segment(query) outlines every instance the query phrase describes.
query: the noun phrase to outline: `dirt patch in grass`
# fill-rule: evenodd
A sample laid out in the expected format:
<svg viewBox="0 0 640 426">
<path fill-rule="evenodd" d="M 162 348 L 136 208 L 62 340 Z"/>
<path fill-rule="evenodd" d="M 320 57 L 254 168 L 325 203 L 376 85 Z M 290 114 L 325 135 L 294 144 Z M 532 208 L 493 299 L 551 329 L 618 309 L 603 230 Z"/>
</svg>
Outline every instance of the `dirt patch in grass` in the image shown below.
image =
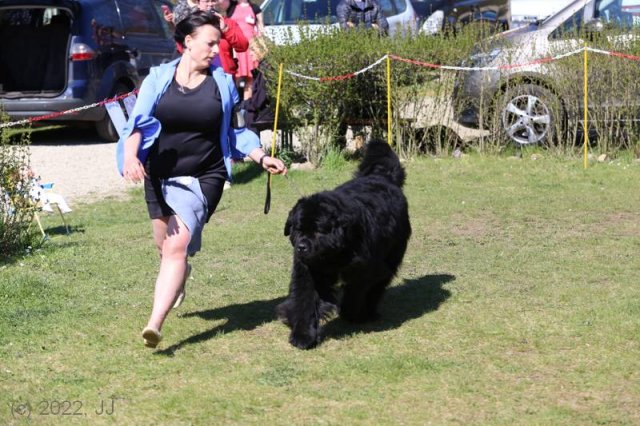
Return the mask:
<svg viewBox="0 0 640 426">
<path fill-rule="evenodd" d="M 615 212 L 607 215 L 603 221 L 601 229 L 605 229 L 608 232 L 613 232 L 621 234 L 622 236 L 635 237 L 640 237 L 640 213 L 624 212 Z"/>
</svg>

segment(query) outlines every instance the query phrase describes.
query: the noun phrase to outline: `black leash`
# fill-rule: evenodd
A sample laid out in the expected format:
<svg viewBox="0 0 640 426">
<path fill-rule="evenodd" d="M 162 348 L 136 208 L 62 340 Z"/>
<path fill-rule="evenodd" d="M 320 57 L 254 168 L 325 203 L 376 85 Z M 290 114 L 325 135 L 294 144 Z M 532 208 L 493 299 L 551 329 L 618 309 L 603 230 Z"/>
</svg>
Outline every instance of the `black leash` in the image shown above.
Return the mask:
<svg viewBox="0 0 640 426">
<path fill-rule="evenodd" d="M 267 182 L 266 195 L 264 209 L 264 214 L 268 214 L 270 210 L 271 198 L 271 183 L 272 175 L 268 174 Z M 290 185 L 300 197 L 304 197 L 305 195 L 300 189 L 297 185 L 290 177 L 288 174 L 284 175 L 289 185 Z"/>
<path fill-rule="evenodd" d="M 271 199 L 271 180 L 272 176 L 271 173 L 268 173 L 267 181 L 266 196 L 264 208 L 264 213 L 265 215 L 269 213 L 270 209 Z"/>
</svg>

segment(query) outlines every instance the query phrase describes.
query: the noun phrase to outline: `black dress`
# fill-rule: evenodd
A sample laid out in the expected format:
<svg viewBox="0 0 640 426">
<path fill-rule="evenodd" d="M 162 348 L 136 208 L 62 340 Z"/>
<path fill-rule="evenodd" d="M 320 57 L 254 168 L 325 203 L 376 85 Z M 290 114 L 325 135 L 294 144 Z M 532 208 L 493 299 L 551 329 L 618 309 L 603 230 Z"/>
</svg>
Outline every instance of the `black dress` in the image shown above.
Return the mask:
<svg viewBox="0 0 640 426">
<path fill-rule="evenodd" d="M 201 84 L 192 89 L 183 88 L 174 80 L 160 99 L 154 113 L 155 118 L 159 120 L 162 126 L 160 134 L 150 151 L 145 167 L 147 175 L 145 182 L 145 198 L 151 219 L 175 214 L 163 199 L 160 179 L 181 176 L 190 176 L 198 178 L 203 194 L 207 200 L 208 220 L 214 212 L 222 194 L 227 175 L 220 143 L 220 132 L 223 116 L 221 96 L 214 78 L 208 74 Z"/>
</svg>

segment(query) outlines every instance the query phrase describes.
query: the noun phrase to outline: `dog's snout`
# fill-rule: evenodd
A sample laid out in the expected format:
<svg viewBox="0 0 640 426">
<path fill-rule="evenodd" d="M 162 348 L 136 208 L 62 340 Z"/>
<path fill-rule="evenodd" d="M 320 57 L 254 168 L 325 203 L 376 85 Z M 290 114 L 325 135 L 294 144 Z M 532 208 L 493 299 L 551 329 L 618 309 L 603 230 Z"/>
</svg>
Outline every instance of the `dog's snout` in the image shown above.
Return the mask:
<svg viewBox="0 0 640 426">
<path fill-rule="evenodd" d="M 296 246 L 296 250 L 300 253 L 305 253 L 308 251 L 309 247 L 307 243 L 305 242 L 298 242 Z"/>
</svg>

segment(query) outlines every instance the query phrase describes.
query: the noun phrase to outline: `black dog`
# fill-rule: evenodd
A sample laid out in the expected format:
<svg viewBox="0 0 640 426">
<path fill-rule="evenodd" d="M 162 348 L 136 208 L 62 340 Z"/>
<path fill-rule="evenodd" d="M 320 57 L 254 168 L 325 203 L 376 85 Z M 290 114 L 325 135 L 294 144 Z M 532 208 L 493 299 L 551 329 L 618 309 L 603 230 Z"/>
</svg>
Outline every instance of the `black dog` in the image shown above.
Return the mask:
<svg viewBox="0 0 640 426">
<path fill-rule="evenodd" d="M 402 191 L 406 175 L 398 158 L 389 145 L 381 141 L 372 141 L 366 146 L 363 158 L 353 179 L 330 191 L 325 191 L 300 199 L 290 212 L 284 230 L 285 236 L 289 236 L 294 252 L 291 282 L 288 298 L 276 308 L 277 316 L 291 327 L 290 344 L 308 350 L 320 342 L 320 320 L 325 319 L 335 311 L 338 304 L 340 317 L 353 322 L 363 322 L 377 318 L 378 303 L 402 261 L 411 232 L 407 201 Z M 336 285 L 340 280 L 344 283 L 340 302 Z"/>
</svg>

